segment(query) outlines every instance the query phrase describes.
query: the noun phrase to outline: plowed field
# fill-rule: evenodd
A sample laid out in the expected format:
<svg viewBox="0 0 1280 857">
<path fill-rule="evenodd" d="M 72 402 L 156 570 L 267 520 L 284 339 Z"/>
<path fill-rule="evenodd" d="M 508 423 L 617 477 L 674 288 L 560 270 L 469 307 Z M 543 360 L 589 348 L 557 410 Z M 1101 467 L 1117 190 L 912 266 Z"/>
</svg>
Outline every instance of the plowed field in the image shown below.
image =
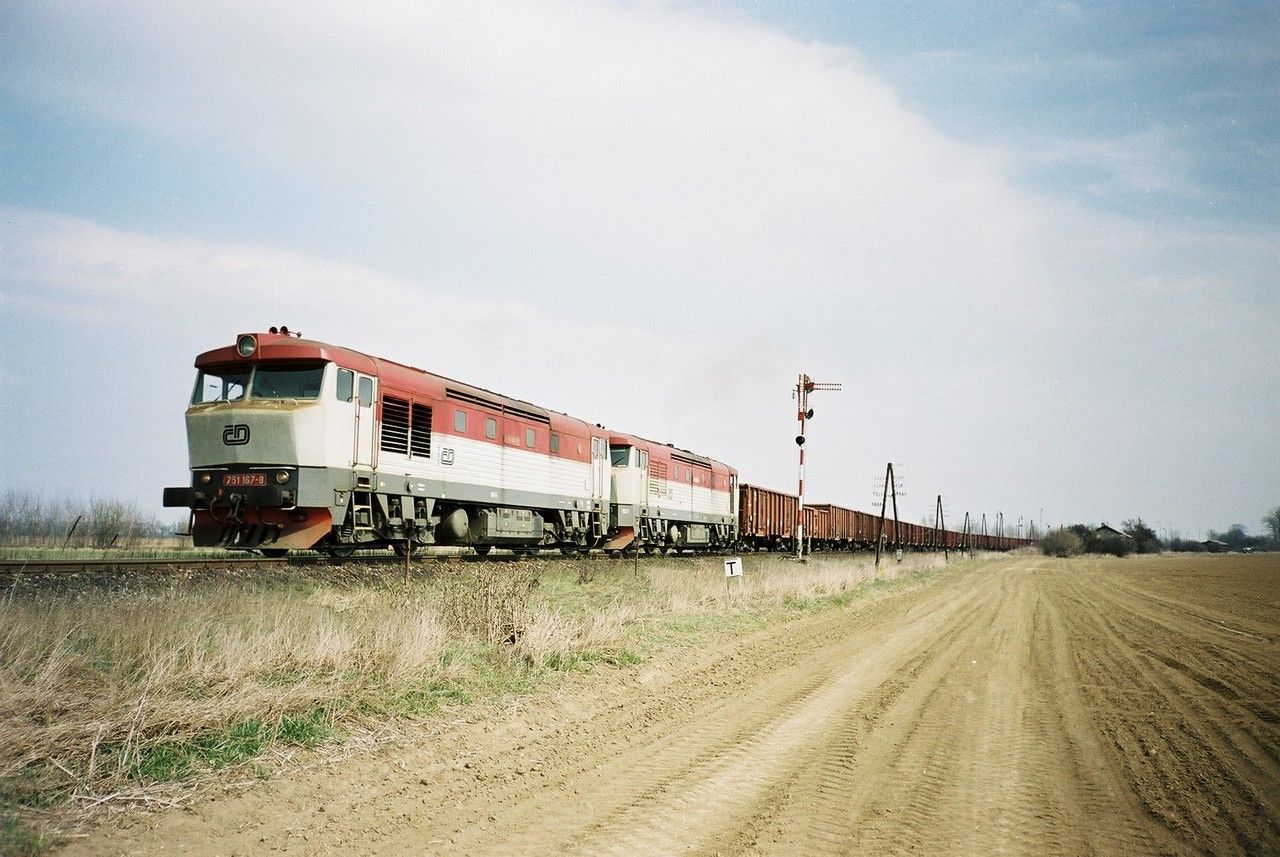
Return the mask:
<svg viewBox="0 0 1280 857">
<path fill-rule="evenodd" d="M 705 649 L 627 670 L 603 670 L 481 722 L 444 723 L 417 743 L 291 774 L 231 796 L 206 798 L 188 810 L 148 817 L 125 829 L 104 828 L 69 847 L 71 853 L 253 853 L 637 854 L 1052 853 L 1278 853 L 1280 845 L 1280 555 L 1109 560 L 1013 558 L 982 564 L 959 564 L 929 580 L 853 606 L 816 612 Z"/>
</svg>

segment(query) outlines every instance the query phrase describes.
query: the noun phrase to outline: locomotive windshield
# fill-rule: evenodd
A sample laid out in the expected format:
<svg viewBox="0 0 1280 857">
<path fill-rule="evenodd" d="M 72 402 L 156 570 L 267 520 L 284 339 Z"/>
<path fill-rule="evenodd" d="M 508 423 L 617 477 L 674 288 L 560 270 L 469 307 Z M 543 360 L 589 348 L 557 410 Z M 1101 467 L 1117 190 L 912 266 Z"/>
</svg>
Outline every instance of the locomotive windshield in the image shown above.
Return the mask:
<svg viewBox="0 0 1280 857">
<path fill-rule="evenodd" d="M 193 404 L 236 401 L 247 398 L 258 399 L 315 399 L 319 396 L 324 373 L 324 363 L 278 365 L 258 364 L 251 368 L 203 369 L 199 373 L 192 401 Z"/>
<path fill-rule="evenodd" d="M 275 366 L 259 364 L 254 370 L 250 397 L 258 399 L 314 399 L 319 396 L 324 369 L 324 363 L 287 366 Z"/>
</svg>

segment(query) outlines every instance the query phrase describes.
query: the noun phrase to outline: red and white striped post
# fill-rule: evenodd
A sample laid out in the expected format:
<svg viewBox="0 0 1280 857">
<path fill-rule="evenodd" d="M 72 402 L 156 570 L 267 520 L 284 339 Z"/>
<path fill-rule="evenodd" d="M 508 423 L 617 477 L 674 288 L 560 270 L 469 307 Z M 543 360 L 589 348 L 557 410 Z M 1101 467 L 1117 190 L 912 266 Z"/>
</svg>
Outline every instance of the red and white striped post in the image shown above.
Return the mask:
<svg viewBox="0 0 1280 857">
<path fill-rule="evenodd" d="M 799 435 L 795 438 L 799 449 L 798 500 L 795 534 L 796 559 L 802 559 L 804 555 L 804 491 L 805 429 L 807 420 L 813 418 L 813 412 L 808 406 L 808 394 L 816 390 L 831 390 L 838 391 L 842 388 L 840 383 L 816 383 L 806 374 L 800 374 L 795 390 L 795 396 L 798 406 Z"/>
</svg>

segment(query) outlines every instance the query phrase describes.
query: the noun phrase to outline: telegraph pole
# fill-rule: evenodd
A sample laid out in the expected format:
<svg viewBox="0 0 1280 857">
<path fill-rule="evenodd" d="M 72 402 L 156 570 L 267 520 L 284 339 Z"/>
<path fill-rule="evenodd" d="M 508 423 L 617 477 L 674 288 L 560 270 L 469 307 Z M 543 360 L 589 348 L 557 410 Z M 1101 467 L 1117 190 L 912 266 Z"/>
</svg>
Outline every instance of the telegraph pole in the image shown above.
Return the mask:
<svg viewBox="0 0 1280 857">
<path fill-rule="evenodd" d="M 897 502 L 898 494 L 892 461 L 887 464 L 882 497 L 880 518 L 876 541 L 875 565 L 878 570 L 886 520 L 887 506 L 891 494 L 894 518 L 894 540 L 895 550 L 900 548 L 900 539 Z"/>
<path fill-rule="evenodd" d="M 813 417 L 814 413 L 808 405 L 808 395 L 812 392 L 820 390 L 840 391 L 842 385 L 838 383 L 816 383 L 806 374 L 801 374 L 794 390 L 794 395 L 797 401 L 797 413 L 799 425 L 799 433 L 795 439 L 799 450 L 798 491 L 798 502 L 796 516 L 795 537 L 796 559 L 802 559 L 804 554 L 804 490 L 805 432 L 806 422 Z"/>
<path fill-rule="evenodd" d="M 949 551 L 946 541 L 944 509 L 943 510 L 942 496 L 938 494 L 937 499 L 935 515 L 935 539 L 941 542 L 941 545 L 944 551 L 944 561 L 949 562 Z M 934 545 L 936 550 L 937 544 Z"/>
</svg>

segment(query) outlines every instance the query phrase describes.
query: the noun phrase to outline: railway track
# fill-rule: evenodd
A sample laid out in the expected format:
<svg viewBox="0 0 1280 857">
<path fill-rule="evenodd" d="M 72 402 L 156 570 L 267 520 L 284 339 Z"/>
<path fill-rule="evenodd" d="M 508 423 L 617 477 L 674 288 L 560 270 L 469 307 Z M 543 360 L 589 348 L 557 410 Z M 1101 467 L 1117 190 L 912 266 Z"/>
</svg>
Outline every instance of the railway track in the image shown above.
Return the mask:
<svg viewBox="0 0 1280 857">
<path fill-rule="evenodd" d="M 339 566 L 346 564 L 383 565 L 402 567 L 405 563 L 405 557 L 381 551 L 370 551 L 343 557 L 335 557 L 322 554 L 303 554 L 277 558 L 246 554 L 224 557 L 106 558 L 0 559 L 0 577 L 28 573 L 137 571 L 154 570 L 199 569 L 204 571 L 235 570 L 256 566 L 275 569 L 296 567 Z M 473 554 L 416 552 L 411 561 L 416 565 L 427 563 L 435 564 L 489 562 L 515 562 L 532 559 L 562 559 L 579 558 L 599 560 L 611 559 L 629 561 L 636 559 L 634 553 L 608 555 L 599 551 L 584 555 L 565 556 L 555 551 L 530 553 L 491 553 L 484 556 Z M 641 553 L 639 559 L 660 558 Z"/>
<path fill-rule="evenodd" d="M 198 569 L 203 572 L 238 571 L 250 567 L 277 569 L 340 566 L 347 564 L 405 566 L 405 557 L 383 551 L 366 551 L 342 557 L 319 554 L 296 554 L 285 557 L 266 557 L 247 553 L 221 557 L 196 556 L 188 557 L 50 558 L 0 559 L 0 578 L 9 578 L 25 574 L 139 572 L 151 570 L 160 572 Z M 517 562 L 525 560 L 604 560 L 628 563 L 666 559 L 687 559 L 701 557 L 728 556 L 744 552 L 690 553 L 605 552 L 596 550 L 586 554 L 563 554 L 558 551 L 549 550 L 536 552 L 494 552 L 484 555 L 469 553 L 418 551 L 411 556 L 413 565 L 490 562 Z M 872 550 L 856 551 L 823 551 L 809 555 L 813 557 L 862 554 L 869 555 Z M 937 552 L 925 548 L 916 552 Z M 952 550 L 956 555 L 964 552 Z"/>
<path fill-rule="evenodd" d="M 268 557 L 246 554 L 223 557 L 188 557 L 142 558 L 129 557 L 111 558 L 0 559 L 0 576 L 19 574 L 26 572 L 83 572 L 154 569 L 158 571 L 197 568 L 208 571 L 239 569 L 256 566 L 275 568 L 308 567 L 354 563 L 402 566 L 405 558 L 381 552 L 371 552 L 336 558 L 320 554 L 283 557 Z M 414 554 L 414 564 L 422 562 L 510 561 L 524 558 L 512 555 L 482 556 Z"/>
</svg>

